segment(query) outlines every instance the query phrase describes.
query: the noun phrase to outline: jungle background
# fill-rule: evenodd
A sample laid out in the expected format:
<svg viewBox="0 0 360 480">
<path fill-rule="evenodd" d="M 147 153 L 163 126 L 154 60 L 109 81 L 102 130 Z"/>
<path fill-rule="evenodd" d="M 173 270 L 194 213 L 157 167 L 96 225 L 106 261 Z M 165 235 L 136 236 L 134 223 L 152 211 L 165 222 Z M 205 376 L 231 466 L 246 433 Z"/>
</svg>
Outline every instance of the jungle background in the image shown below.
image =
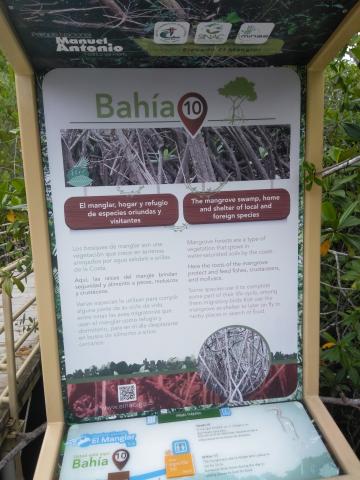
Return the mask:
<svg viewBox="0 0 360 480">
<path fill-rule="evenodd" d="M 321 394 L 336 421 L 356 452 L 360 456 L 360 198 L 360 170 L 355 161 L 345 168 L 341 168 L 342 162 L 359 157 L 360 151 L 360 34 L 352 41 L 329 66 L 326 72 L 325 146 L 324 167 L 335 165 L 341 166 L 334 174 L 321 177 L 316 176 L 313 167 L 309 164 L 305 165 L 306 188 L 311 188 L 314 181 L 323 185 L 322 221 L 322 239 L 319 248 L 321 255 L 321 339 Z M 26 255 L 20 267 L 26 270 L 31 264 L 31 250 L 27 219 L 26 196 L 23 176 L 13 73 L 3 56 L 0 55 L 0 221 L 2 234 L 0 238 L 0 283 L 9 293 L 14 287 L 22 289 L 21 283 L 2 269 L 9 263 Z"/>
</svg>

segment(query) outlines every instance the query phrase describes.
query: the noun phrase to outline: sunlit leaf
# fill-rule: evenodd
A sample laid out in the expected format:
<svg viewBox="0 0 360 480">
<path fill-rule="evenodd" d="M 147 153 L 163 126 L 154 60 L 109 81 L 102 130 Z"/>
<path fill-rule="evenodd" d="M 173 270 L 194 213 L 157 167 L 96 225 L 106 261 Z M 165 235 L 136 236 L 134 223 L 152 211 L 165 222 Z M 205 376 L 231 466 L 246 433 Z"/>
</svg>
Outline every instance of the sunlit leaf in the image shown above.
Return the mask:
<svg viewBox="0 0 360 480">
<path fill-rule="evenodd" d="M 331 245 L 329 238 L 321 243 L 320 252 L 321 256 L 325 256 L 327 255 Z"/>
<path fill-rule="evenodd" d="M 16 215 L 14 211 L 13 210 L 9 210 L 11 211 L 7 212 L 6 218 L 8 222 L 13 223 L 14 223 L 16 219 Z"/>
<path fill-rule="evenodd" d="M 336 163 L 338 163 L 339 162 L 342 151 L 343 151 L 342 148 L 336 147 L 334 146 L 329 149 L 328 154 L 333 162 Z"/>
</svg>

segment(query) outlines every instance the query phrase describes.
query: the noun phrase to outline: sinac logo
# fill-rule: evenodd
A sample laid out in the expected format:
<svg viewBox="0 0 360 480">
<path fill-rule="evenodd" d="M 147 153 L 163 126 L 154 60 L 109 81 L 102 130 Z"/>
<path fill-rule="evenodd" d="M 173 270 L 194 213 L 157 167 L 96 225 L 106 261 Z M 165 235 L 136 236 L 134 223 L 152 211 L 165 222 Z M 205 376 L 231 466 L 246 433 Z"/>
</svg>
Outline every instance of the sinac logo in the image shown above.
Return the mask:
<svg viewBox="0 0 360 480">
<path fill-rule="evenodd" d="M 216 23 L 210 23 L 206 28 L 205 30 L 208 35 L 215 35 L 215 36 L 221 33 L 222 33 L 222 26 Z"/>
<path fill-rule="evenodd" d="M 226 43 L 227 40 L 232 27 L 232 24 L 228 22 L 200 22 L 197 27 L 194 43 L 207 44 L 221 44 Z"/>
</svg>

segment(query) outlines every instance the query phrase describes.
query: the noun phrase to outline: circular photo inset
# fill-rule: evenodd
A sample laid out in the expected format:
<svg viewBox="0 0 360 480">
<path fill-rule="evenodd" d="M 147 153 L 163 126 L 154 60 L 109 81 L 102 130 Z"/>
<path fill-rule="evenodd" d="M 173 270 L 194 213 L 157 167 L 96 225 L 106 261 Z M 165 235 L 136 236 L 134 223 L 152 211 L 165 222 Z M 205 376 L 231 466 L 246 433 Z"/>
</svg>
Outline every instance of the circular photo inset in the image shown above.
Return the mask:
<svg viewBox="0 0 360 480">
<path fill-rule="evenodd" d="M 235 405 L 241 404 L 245 396 L 256 390 L 265 380 L 269 372 L 271 364 L 271 353 L 267 342 L 259 332 L 249 327 L 236 325 L 221 328 L 210 335 L 203 344 L 198 355 L 198 373 L 206 386 L 220 395 L 228 404 Z"/>
</svg>

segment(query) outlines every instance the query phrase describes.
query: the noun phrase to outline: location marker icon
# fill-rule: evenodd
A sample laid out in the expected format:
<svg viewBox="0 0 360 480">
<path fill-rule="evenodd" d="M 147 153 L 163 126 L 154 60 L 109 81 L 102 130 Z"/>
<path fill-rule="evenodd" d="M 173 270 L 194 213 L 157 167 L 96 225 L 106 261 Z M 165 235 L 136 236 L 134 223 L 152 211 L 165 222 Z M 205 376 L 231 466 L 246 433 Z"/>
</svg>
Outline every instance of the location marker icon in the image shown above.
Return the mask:
<svg viewBox="0 0 360 480">
<path fill-rule="evenodd" d="M 130 456 L 128 451 L 124 449 L 118 449 L 113 453 L 112 458 L 113 461 L 116 466 L 119 470 L 122 470 L 125 466 L 128 461 Z"/>
<path fill-rule="evenodd" d="M 189 92 L 181 97 L 178 103 L 177 107 L 178 113 L 183 124 L 185 128 L 192 138 L 195 138 L 202 126 L 205 120 L 208 110 L 206 99 L 198 93 L 193 92 Z"/>
</svg>

